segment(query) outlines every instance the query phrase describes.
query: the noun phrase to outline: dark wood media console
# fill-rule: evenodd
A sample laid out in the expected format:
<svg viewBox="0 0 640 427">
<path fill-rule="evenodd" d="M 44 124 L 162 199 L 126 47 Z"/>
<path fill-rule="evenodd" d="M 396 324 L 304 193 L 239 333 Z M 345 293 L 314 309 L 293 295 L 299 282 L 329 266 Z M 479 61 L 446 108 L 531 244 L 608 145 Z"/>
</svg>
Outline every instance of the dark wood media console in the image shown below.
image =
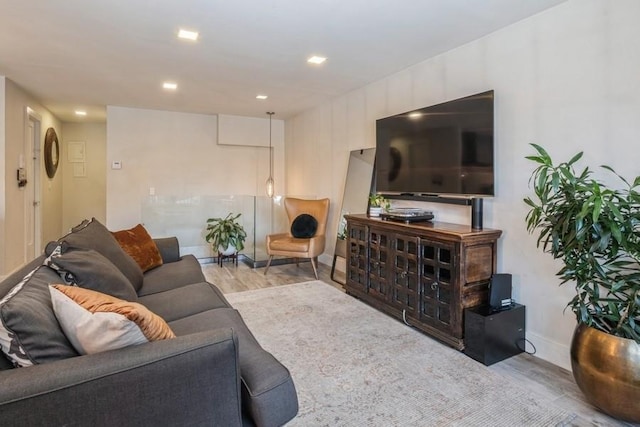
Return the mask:
<svg viewBox="0 0 640 427">
<path fill-rule="evenodd" d="M 347 278 L 345 286 L 347 293 L 392 316 L 460 350 L 464 349 L 464 309 L 488 303 L 488 282 L 496 269 L 497 241 L 501 234 L 500 230 L 485 229 L 477 230 L 464 225 L 436 222 L 418 222 L 409 224 L 372 218 L 364 215 L 345 215 L 347 222 Z"/>
</svg>

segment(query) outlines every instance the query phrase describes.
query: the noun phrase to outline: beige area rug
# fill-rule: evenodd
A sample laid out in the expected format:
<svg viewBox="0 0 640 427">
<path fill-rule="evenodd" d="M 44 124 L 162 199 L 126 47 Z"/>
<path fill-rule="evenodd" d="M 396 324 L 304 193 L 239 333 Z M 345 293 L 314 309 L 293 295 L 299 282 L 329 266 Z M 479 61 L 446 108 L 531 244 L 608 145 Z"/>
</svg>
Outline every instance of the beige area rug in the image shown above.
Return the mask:
<svg viewBox="0 0 640 427">
<path fill-rule="evenodd" d="M 260 343 L 290 369 L 298 392 L 300 408 L 298 416 L 287 426 L 549 426 L 566 425 L 573 417 L 544 398 L 493 372 L 481 364 L 383 314 L 321 281 L 303 283 L 225 295 L 239 311 Z"/>
</svg>

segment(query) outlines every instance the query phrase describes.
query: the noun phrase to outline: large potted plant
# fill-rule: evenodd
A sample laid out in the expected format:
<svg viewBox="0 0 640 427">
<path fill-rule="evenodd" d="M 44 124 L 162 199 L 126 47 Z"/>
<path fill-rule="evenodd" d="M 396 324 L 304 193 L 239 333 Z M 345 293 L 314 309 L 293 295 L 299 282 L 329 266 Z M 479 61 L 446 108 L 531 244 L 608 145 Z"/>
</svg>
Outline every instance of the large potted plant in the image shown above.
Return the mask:
<svg viewBox="0 0 640 427">
<path fill-rule="evenodd" d="M 532 144 L 538 154 L 526 157 L 537 164 L 530 181 L 536 196 L 524 199 L 530 209 L 526 217 L 527 231 L 538 234 L 537 245 L 564 264 L 557 274 L 563 284 L 569 282 L 574 284 L 576 293 L 567 306 L 575 313 L 578 323 L 571 343 L 571 361 L 574 378 L 589 401 L 610 415 L 627 421 L 640 422 L 640 197 L 638 191 L 640 176 L 629 182 L 608 166 L 601 166 L 608 173 L 607 182 L 619 183 L 616 189 L 596 178 L 589 166 L 576 173 L 576 164 L 582 157 L 582 151 L 568 161 L 556 164 L 542 147 Z"/>
<path fill-rule="evenodd" d="M 230 213 L 224 218 L 209 218 L 207 221 L 207 233 L 205 237 L 206 241 L 211 243 L 213 250 L 219 252 L 223 255 L 228 256 L 240 251 L 244 248 L 244 242 L 247 235 L 242 225 L 237 221 L 241 214 L 236 214 Z"/>
</svg>

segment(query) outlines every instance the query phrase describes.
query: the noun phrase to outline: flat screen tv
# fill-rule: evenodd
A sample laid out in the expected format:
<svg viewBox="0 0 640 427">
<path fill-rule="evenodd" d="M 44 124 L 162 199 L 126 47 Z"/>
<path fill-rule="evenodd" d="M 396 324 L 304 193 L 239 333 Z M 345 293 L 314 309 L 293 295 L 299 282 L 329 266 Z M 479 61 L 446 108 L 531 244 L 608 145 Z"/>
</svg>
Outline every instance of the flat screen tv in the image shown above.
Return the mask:
<svg viewBox="0 0 640 427">
<path fill-rule="evenodd" d="M 488 91 L 477 94 L 377 120 L 376 125 L 376 191 L 388 195 L 433 196 L 450 195 L 457 196 L 482 197 L 494 195 L 494 91 Z"/>
</svg>

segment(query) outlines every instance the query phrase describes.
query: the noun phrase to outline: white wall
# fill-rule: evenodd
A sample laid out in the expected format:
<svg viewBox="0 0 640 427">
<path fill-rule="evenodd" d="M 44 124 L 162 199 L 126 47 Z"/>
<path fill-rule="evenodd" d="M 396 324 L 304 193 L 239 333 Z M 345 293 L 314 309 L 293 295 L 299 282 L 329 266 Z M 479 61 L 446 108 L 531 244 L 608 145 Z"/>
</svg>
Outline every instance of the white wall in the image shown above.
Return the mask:
<svg viewBox="0 0 640 427">
<path fill-rule="evenodd" d="M 4 195 L 6 194 L 6 185 L 7 181 L 6 176 L 6 157 L 5 153 L 6 147 L 5 105 L 6 77 L 0 75 L 0 155 L 0 192 L 3 196 L 0 199 L 0 276 L 6 273 L 5 264 L 6 236 L 5 226 L 6 210 L 6 203 Z"/>
<path fill-rule="evenodd" d="M 4 131 L 5 145 L 3 150 L 4 176 L 5 183 L 3 195 L 5 209 L 0 214 L 4 219 L 4 236 L 0 242 L 4 250 L 4 256 L 0 262 L 0 274 L 9 272 L 28 261 L 25 256 L 25 231 L 27 219 L 25 208 L 26 192 L 32 190 L 33 182 L 22 188 L 18 188 L 16 176 L 20 155 L 24 153 L 27 120 L 26 109 L 30 108 L 41 117 L 40 149 L 43 153 L 44 136 L 48 127 L 53 127 L 56 131 L 59 140 L 63 140 L 61 123 L 33 97 L 9 79 L 5 79 L 5 96 L 1 98 L 5 109 L 5 121 Z M 53 179 L 49 179 L 45 172 L 43 155 L 41 158 L 41 197 L 42 243 L 57 239 L 62 233 L 62 171 L 60 167 Z M 59 154 L 64 155 L 63 146 Z"/>
<path fill-rule="evenodd" d="M 104 224 L 106 220 L 106 123 L 63 123 L 63 129 L 64 139 L 60 140 L 61 146 L 65 155 L 61 157 L 60 163 L 63 173 L 63 230 L 68 230 L 83 220 L 95 217 Z M 75 176 L 80 174 L 78 170 L 74 175 L 74 163 L 70 162 L 67 155 L 69 142 L 79 142 L 85 142 L 85 160 L 84 164 L 85 176 Z"/>
<path fill-rule="evenodd" d="M 533 165 L 524 158 L 533 152 L 528 144 L 534 142 L 546 146 L 554 158 L 566 160 L 574 153 L 585 150 L 585 163 L 595 166 L 605 162 L 627 176 L 638 174 L 636 148 L 640 127 L 640 78 L 640 52 L 635 41 L 640 39 L 640 2 L 636 0 L 573 0 L 456 49 L 435 57 L 341 97 L 286 122 L 287 190 L 332 197 L 332 233 L 335 229 L 349 149 L 375 146 L 375 119 L 491 89 L 495 89 L 496 135 L 496 198 L 485 201 L 485 226 L 504 230 L 499 246 L 498 271 L 514 274 L 514 298 L 527 306 L 527 337 L 537 346 L 537 356 L 569 369 L 569 347 L 575 319 L 570 311 L 563 315 L 563 309 L 574 293 L 570 284 L 559 288 L 555 273 L 561 265 L 535 247 L 535 238 L 525 230 L 526 205 L 521 200 L 529 194 L 528 181 Z M 438 220 L 469 223 L 469 213 L 459 208 L 436 205 Z"/>
<path fill-rule="evenodd" d="M 107 114 L 107 224 L 110 229 L 130 228 L 142 220 L 141 213 L 142 203 L 149 198 L 150 188 L 154 188 L 156 197 L 167 196 L 185 198 L 203 196 L 230 195 L 265 195 L 265 182 L 269 173 L 269 149 L 264 147 L 229 146 L 217 144 L 217 117 L 213 115 L 192 114 L 108 106 Z M 274 176 L 276 184 L 276 194 L 282 194 L 284 187 L 283 149 L 284 137 L 281 131 L 273 137 L 274 157 Z M 112 161 L 122 161 L 122 170 L 111 169 Z M 274 126 L 282 127 L 284 122 L 274 119 Z M 268 133 L 265 138 L 268 144 Z"/>
</svg>

